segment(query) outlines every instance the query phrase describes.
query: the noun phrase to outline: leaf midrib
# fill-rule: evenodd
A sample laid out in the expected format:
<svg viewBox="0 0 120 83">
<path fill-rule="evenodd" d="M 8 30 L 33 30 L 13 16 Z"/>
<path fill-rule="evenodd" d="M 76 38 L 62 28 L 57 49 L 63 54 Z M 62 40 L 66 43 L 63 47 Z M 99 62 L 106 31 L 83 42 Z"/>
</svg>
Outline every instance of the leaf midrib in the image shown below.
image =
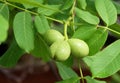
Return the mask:
<svg viewBox="0 0 120 83">
<path fill-rule="evenodd" d="M 25 33 L 26 29 L 26 28 L 25 24 L 26 22 L 25 15 L 26 17 L 26 12 L 22 12 L 24 13 L 23 20 L 23 27 L 24 31 L 23 29 L 24 36 L 23 36 L 25 40 L 26 41 L 24 41 L 27 49 L 28 44 L 27 46 L 27 42 L 26 38 L 27 40 L 26 35 L 26 31 Z"/>
</svg>

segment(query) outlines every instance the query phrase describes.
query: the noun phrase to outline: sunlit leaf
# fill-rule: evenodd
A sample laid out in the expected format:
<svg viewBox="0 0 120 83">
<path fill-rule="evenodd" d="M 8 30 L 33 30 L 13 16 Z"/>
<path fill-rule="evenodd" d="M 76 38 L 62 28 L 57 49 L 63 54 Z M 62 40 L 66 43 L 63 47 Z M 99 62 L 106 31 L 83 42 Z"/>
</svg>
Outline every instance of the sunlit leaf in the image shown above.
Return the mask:
<svg viewBox="0 0 120 83">
<path fill-rule="evenodd" d="M 95 0 L 95 6 L 98 13 L 102 19 L 106 24 L 107 26 L 111 25 L 115 23 L 117 19 L 117 11 L 111 0 Z"/>
<path fill-rule="evenodd" d="M 120 63 L 119 65 L 120 61 L 120 49 L 119 51 L 120 45 L 120 40 L 118 40 L 116 41 L 104 49 L 100 52 L 99 52 L 93 56 L 91 56 L 84 58 L 84 60 L 90 68 L 90 69 L 92 73 L 92 77 L 104 78 L 109 76 L 115 73 L 119 70 L 120 70 Z"/>
<path fill-rule="evenodd" d="M 46 6 L 40 3 L 31 1 L 32 0 L 6 0 L 8 1 L 17 3 L 29 5 L 36 7 L 42 8 L 45 9 L 54 11 L 58 12 L 62 12 L 60 10 L 52 8 L 53 7 Z"/>
<path fill-rule="evenodd" d="M 41 15 L 40 16 L 36 16 L 35 19 L 35 26 L 37 29 L 37 30 L 40 34 L 44 34 L 48 29 L 50 29 L 47 19 L 46 20 L 45 16 Z"/>
<path fill-rule="evenodd" d="M 56 11 L 54 10 L 59 10 L 59 9 L 61 5 L 43 5 L 47 8 L 40 7 L 39 9 L 38 7 L 38 12 L 41 14 L 49 16 L 59 12 L 60 11 Z M 50 9 L 51 8 L 53 9 Z"/>
<path fill-rule="evenodd" d="M 87 41 L 86 41 L 88 45 L 90 50 L 89 55 L 93 55 L 99 51 L 100 51 L 101 47 L 102 48 L 106 41 L 108 36 L 108 31 L 107 31 L 104 29 L 99 28 L 99 29 L 96 30 Z"/>
<path fill-rule="evenodd" d="M 38 3 L 42 4 L 44 1 L 45 0 L 29 0 L 35 3 L 37 2 Z M 34 6 L 32 6 L 29 4 L 23 4 L 25 8 L 34 8 Z"/>
<path fill-rule="evenodd" d="M 13 26 L 15 38 L 19 46 L 27 52 L 31 52 L 29 51 L 33 50 L 34 46 L 34 35 L 32 22 L 32 18 L 30 14 L 26 12 L 19 12 L 21 13 L 17 13 L 15 17 Z"/>
<path fill-rule="evenodd" d="M 96 25 L 99 23 L 99 18 L 98 17 L 91 14 L 90 12 L 82 10 L 78 8 L 75 8 L 76 15 L 83 20 L 88 23 Z"/>
<path fill-rule="evenodd" d="M 96 26 L 90 25 L 83 25 L 79 26 L 79 27 L 74 33 L 72 37 L 74 38 L 78 38 L 83 40 L 86 41 L 93 35 L 96 30 Z"/>
<path fill-rule="evenodd" d="M 7 38 L 7 34 L 9 34 L 7 32 L 9 28 L 9 13 L 8 6 L 5 4 L 1 4 L 0 2 L 0 43 L 4 42 Z"/>
</svg>

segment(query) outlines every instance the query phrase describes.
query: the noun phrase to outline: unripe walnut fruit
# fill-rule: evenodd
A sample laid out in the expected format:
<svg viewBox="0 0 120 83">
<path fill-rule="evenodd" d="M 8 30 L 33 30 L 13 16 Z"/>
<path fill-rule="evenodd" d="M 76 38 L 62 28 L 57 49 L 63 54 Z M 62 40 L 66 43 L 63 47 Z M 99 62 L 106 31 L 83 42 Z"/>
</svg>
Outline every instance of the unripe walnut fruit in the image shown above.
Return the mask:
<svg viewBox="0 0 120 83">
<path fill-rule="evenodd" d="M 71 48 L 72 55 L 79 58 L 87 56 L 89 53 L 89 48 L 87 44 L 88 43 L 86 43 L 82 40 L 74 38 L 72 38 L 68 40 L 68 42 Z"/>
<path fill-rule="evenodd" d="M 70 51 L 71 53 L 70 47 L 67 41 L 57 41 L 53 43 L 50 47 L 51 53 L 52 53 L 51 57 L 56 60 L 60 61 L 64 61 L 68 59 L 70 55 Z"/>
<path fill-rule="evenodd" d="M 45 39 L 48 45 L 50 45 L 56 41 L 60 40 L 64 40 L 64 36 L 58 31 L 53 29 L 49 29 L 51 30 L 46 31 L 44 35 L 44 39 Z"/>
</svg>

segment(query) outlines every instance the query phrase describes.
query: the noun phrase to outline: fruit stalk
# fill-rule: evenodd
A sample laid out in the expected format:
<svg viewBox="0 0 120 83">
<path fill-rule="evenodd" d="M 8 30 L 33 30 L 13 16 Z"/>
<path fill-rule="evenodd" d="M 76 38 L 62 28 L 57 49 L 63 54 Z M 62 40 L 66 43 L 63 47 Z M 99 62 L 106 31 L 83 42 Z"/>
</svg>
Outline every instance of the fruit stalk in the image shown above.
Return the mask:
<svg viewBox="0 0 120 83">
<path fill-rule="evenodd" d="M 65 40 L 68 40 L 67 29 L 67 27 L 69 23 L 69 21 L 65 21 L 64 28 L 64 32 Z"/>
<path fill-rule="evenodd" d="M 82 83 L 86 83 L 84 81 L 84 78 L 82 70 L 80 64 L 80 59 L 78 59 L 78 63 L 80 74 L 82 82 Z"/>
</svg>

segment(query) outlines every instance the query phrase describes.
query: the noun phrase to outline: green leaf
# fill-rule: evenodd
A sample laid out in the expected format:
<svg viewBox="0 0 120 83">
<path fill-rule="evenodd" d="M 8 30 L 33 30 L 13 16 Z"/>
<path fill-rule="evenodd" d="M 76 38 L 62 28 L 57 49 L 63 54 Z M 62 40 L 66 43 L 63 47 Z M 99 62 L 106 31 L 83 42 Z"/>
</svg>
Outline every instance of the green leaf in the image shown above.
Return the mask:
<svg viewBox="0 0 120 83">
<path fill-rule="evenodd" d="M 9 20 L 9 10 L 7 4 L 4 4 L 0 3 L 0 13 L 8 22 Z"/>
<path fill-rule="evenodd" d="M 61 12 L 61 13 L 63 12 L 59 10 L 54 8 L 55 7 L 52 7 L 46 6 L 40 3 L 31 1 L 32 0 L 6 0 L 8 1 L 22 4 L 30 5 L 35 7 L 42 8 L 48 10 L 56 11 L 57 12 Z"/>
<path fill-rule="evenodd" d="M 68 66 L 68 67 L 72 67 L 74 62 L 73 58 L 74 60 L 73 56 L 71 56 L 65 61 L 61 62 L 62 64 Z"/>
<path fill-rule="evenodd" d="M 17 63 L 17 62 L 24 53 L 24 51 L 20 49 L 15 41 L 16 40 L 14 40 L 11 45 L 5 53 L 6 54 L 3 54 L 0 58 L 0 64 L 1 66 L 9 68 L 10 67 L 14 67 Z"/>
<path fill-rule="evenodd" d="M 63 6 L 62 4 L 62 8 L 60 9 L 64 10 L 68 9 L 73 5 L 74 1 L 75 0 L 65 0 Z"/>
<path fill-rule="evenodd" d="M 116 33 L 111 31 L 110 33 L 114 36 L 118 38 L 120 38 L 120 24 L 116 23 L 108 27 L 111 29 L 115 31 L 119 32 L 119 34 Z"/>
<path fill-rule="evenodd" d="M 78 77 L 78 76 L 71 68 L 66 66 L 59 62 L 56 62 L 57 67 L 60 75 L 63 80 L 72 78 L 73 77 Z"/>
<path fill-rule="evenodd" d="M 44 34 L 46 31 L 50 29 L 47 19 L 46 20 L 45 16 L 41 15 L 40 16 L 36 16 L 35 19 L 35 26 L 37 29 L 37 30 L 40 34 Z"/>
<path fill-rule="evenodd" d="M 99 18 L 98 17 L 93 15 L 87 11 L 82 10 L 78 8 L 75 8 L 76 15 L 83 20 L 88 23 L 96 25 L 99 23 Z"/>
<path fill-rule="evenodd" d="M 9 13 L 8 6 L 5 4 L 1 4 L 0 2 L 0 43 L 4 42 L 7 38 L 7 32 L 9 28 Z"/>
<path fill-rule="evenodd" d="M 29 51 L 33 50 L 34 46 L 34 35 L 32 22 L 32 18 L 30 14 L 26 12 L 19 12 L 21 13 L 17 13 L 14 20 L 13 26 L 15 38 L 19 46 L 27 52 L 31 52 Z"/>
<path fill-rule="evenodd" d="M 81 25 L 83 26 L 79 26 L 79 27 L 74 33 L 72 37 L 74 38 L 78 38 L 83 40 L 86 41 L 87 41 L 96 30 L 96 26 L 90 25 Z"/>
<path fill-rule="evenodd" d="M 113 1 L 115 2 L 113 2 L 117 10 L 117 14 L 120 14 L 120 3 Z"/>
<path fill-rule="evenodd" d="M 85 10 L 87 6 L 86 0 L 77 0 L 77 3 L 78 7 Z"/>
<path fill-rule="evenodd" d="M 105 29 L 99 28 L 99 30 L 98 28 L 94 34 L 92 34 L 92 36 L 86 41 L 88 45 L 90 50 L 89 53 L 90 56 L 95 54 L 96 53 L 102 48 L 104 44 L 107 39 L 108 35 L 108 33 Z"/>
<path fill-rule="evenodd" d="M 34 3 L 38 3 L 42 4 L 43 2 L 43 0 L 29 0 L 32 1 Z M 34 6 L 32 6 L 29 4 L 23 4 L 25 8 L 34 8 Z"/>
<path fill-rule="evenodd" d="M 96 10 L 94 2 L 96 0 L 86 0 L 87 4 L 86 10 L 90 12 L 92 14 L 98 16 L 98 14 Z"/>
<path fill-rule="evenodd" d="M 112 77 L 112 79 L 110 83 L 120 83 L 120 77 L 119 73 L 116 73 L 110 77 Z"/>
<path fill-rule="evenodd" d="M 7 37 L 8 26 L 8 22 L 0 13 L 0 43 L 4 42 L 5 41 Z"/>
<path fill-rule="evenodd" d="M 100 52 L 99 52 L 93 56 L 89 56 L 85 58 L 84 59 L 84 60 L 90 68 L 91 72 L 92 72 L 92 76 L 95 78 L 96 77 L 100 78 L 104 78 L 112 75 L 118 71 L 119 69 L 120 71 L 120 63 L 119 65 L 120 61 L 120 48 L 119 50 L 120 46 L 120 40 L 118 40 L 116 41 L 104 49 Z"/>
<path fill-rule="evenodd" d="M 116 9 L 111 0 L 95 0 L 95 6 L 98 13 L 102 19 L 106 24 L 107 26 L 111 25 L 115 23 L 117 19 L 117 13 Z"/>
<path fill-rule="evenodd" d="M 99 28 L 100 29 L 95 28 L 97 27 L 93 25 L 83 25 L 79 27 L 75 32 L 72 37 L 74 38 L 78 38 L 83 40 L 86 41 L 86 42 L 88 45 L 90 49 L 89 55 L 93 55 L 99 51 L 101 49 L 105 42 L 107 38 L 108 34 L 108 32 L 103 29 Z"/>
<path fill-rule="evenodd" d="M 49 5 L 53 5 L 54 3 L 54 5 L 63 4 L 63 1 L 65 0 L 46 0 L 46 3 L 51 4 Z M 44 0 L 44 1 L 45 1 L 45 0 Z"/>
<path fill-rule="evenodd" d="M 93 80 L 90 76 L 86 76 L 85 78 L 87 82 L 88 83 L 107 83 L 105 81 L 101 81 L 94 79 Z"/>
<path fill-rule="evenodd" d="M 81 78 L 77 77 L 72 77 L 74 78 L 71 78 L 61 81 L 55 83 L 78 83 L 78 80 Z"/>
<path fill-rule="evenodd" d="M 50 57 L 51 53 L 48 46 L 47 45 L 40 35 L 36 35 L 35 41 L 35 45 L 34 50 L 31 51 L 31 54 L 36 57 L 39 58 L 41 58 L 45 61 L 50 61 Z"/>
<path fill-rule="evenodd" d="M 59 9 L 61 5 L 43 5 L 47 8 L 40 7 L 42 8 L 38 8 L 38 13 L 49 16 L 54 14 L 59 12 L 54 10 L 59 10 Z M 52 9 L 53 10 L 50 9 L 51 7 Z"/>
</svg>

